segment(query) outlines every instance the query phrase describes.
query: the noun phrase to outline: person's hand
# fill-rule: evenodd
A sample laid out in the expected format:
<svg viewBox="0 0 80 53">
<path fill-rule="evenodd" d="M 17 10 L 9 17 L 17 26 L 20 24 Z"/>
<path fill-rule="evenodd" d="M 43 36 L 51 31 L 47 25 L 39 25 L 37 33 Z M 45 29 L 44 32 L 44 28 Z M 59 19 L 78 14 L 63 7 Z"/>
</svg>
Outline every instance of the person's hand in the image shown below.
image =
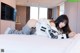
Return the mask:
<svg viewBox="0 0 80 53">
<path fill-rule="evenodd" d="M 74 37 L 76 34 L 75 32 L 70 32 L 69 35 L 70 38 Z"/>
<path fill-rule="evenodd" d="M 54 27 L 56 25 L 52 22 L 49 24 Z"/>
</svg>

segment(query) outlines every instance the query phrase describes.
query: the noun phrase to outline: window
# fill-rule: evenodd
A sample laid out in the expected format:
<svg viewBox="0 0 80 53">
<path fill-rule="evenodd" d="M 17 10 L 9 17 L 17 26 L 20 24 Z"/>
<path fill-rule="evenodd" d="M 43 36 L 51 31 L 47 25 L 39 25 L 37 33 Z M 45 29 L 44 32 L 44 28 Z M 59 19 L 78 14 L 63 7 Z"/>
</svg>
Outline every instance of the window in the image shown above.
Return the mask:
<svg viewBox="0 0 80 53">
<path fill-rule="evenodd" d="M 44 18 L 48 19 L 47 18 L 47 8 L 39 8 L 39 19 Z"/>
<path fill-rule="evenodd" d="M 37 7 L 30 7 L 30 19 L 36 19 L 37 20 L 42 18 L 46 18 L 47 20 L 47 8 Z"/>
<path fill-rule="evenodd" d="M 38 7 L 30 7 L 30 19 L 34 19 L 38 20 Z"/>
<path fill-rule="evenodd" d="M 64 14 L 64 10 L 65 12 L 64 8 L 64 4 L 63 2 L 60 6 L 60 15 Z"/>
</svg>

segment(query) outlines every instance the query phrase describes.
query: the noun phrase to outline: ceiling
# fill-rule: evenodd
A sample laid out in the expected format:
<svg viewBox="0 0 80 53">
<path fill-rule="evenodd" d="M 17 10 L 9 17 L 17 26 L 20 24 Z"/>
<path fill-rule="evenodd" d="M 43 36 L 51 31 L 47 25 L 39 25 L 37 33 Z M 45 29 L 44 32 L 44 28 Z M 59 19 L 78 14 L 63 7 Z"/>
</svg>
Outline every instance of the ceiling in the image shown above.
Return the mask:
<svg viewBox="0 0 80 53">
<path fill-rule="evenodd" d="M 45 7 L 52 8 L 59 5 L 61 3 L 67 0 L 16 0 L 17 4 L 17 5 L 28 6 L 36 6 Z"/>
</svg>

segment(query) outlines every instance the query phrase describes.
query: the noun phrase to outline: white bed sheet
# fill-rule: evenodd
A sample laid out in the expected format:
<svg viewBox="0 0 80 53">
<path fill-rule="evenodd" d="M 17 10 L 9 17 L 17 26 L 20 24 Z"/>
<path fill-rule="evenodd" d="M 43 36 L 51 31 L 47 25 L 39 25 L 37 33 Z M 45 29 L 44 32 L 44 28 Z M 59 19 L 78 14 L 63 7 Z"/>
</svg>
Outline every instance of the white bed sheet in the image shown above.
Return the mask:
<svg viewBox="0 0 80 53">
<path fill-rule="evenodd" d="M 76 50 L 74 49 L 76 48 L 71 46 L 73 45 L 74 46 L 75 45 L 77 47 L 76 45 L 80 46 L 78 45 L 80 44 L 72 44 L 75 43 L 76 41 L 79 42 L 80 42 L 80 41 L 77 40 L 77 38 L 67 39 L 52 39 L 44 37 L 40 37 L 35 35 L 20 35 L 12 34 L 14 35 L 7 34 L 5 35 L 1 34 L 0 37 L 0 49 L 4 49 L 5 50 L 4 53 L 67 53 L 68 51 L 68 53 L 72 51 L 72 50 Z M 78 52 L 80 53 L 80 51 Z"/>
<path fill-rule="evenodd" d="M 80 34 L 78 34 L 72 39 L 74 39 L 73 41 L 69 46 L 69 48 L 68 46 L 65 52 L 66 53 L 80 53 Z"/>
</svg>

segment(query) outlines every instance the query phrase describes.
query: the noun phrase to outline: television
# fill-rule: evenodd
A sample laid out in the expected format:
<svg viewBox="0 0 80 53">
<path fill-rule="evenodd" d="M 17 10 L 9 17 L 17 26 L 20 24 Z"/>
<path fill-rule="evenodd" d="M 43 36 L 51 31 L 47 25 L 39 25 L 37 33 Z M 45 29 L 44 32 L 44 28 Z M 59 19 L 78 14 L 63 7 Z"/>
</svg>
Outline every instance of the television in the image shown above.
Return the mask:
<svg viewBox="0 0 80 53">
<path fill-rule="evenodd" d="M 15 9 L 9 5 L 5 4 L 6 3 L 1 2 L 1 20 L 6 20 L 15 21 L 16 19 L 16 9 Z"/>
</svg>

